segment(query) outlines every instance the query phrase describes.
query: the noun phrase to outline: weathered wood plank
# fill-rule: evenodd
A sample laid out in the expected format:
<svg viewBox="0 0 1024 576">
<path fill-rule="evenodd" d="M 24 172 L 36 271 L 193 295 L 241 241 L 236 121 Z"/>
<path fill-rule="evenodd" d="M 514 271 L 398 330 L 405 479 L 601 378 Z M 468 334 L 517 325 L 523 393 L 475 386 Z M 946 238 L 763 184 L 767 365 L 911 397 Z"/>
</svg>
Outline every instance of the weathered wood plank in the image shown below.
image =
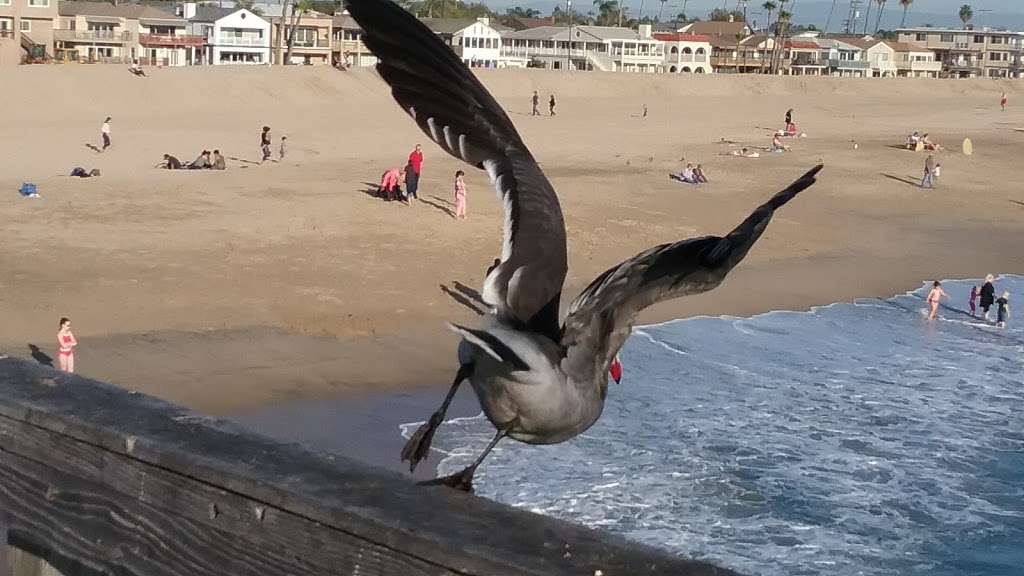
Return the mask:
<svg viewBox="0 0 1024 576">
<path fill-rule="evenodd" d="M 444 489 L 416 487 L 399 475 L 374 469 L 342 457 L 328 457 L 253 435 L 229 423 L 204 418 L 158 400 L 16 360 L 0 360 L 0 445 L 8 470 L 0 480 L 0 494 L 8 482 L 22 486 L 20 498 L 35 494 L 12 466 L 23 461 L 41 467 L 64 485 L 74 480 L 105 489 L 103 507 L 118 504 L 141 517 L 158 514 L 197 533 L 267 546 L 297 547 L 318 558 L 314 565 L 340 563 L 359 549 L 379 559 L 380 574 L 387 574 L 387 563 L 400 561 L 422 568 L 404 574 L 436 573 L 483 574 L 591 575 L 600 568 L 606 575 L 695 575 L 732 573 L 604 534 Z M 218 517 L 208 519 L 210 502 L 217 505 Z M 82 522 L 87 534 L 103 528 Z M 255 508 L 263 508 L 263 521 L 255 522 Z M 93 546 L 81 554 L 100 552 Z M 19 519 L 19 530 L 28 529 Z"/>
</svg>

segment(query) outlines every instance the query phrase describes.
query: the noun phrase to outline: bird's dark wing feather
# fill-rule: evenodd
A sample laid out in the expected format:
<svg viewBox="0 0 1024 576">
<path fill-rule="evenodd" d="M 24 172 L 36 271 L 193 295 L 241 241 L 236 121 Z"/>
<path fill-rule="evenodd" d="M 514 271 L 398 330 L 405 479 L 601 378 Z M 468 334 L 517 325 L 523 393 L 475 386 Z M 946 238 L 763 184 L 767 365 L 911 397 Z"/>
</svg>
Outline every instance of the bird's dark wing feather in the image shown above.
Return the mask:
<svg viewBox="0 0 1024 576">
<path fill-rule="evenodd" d="M 507 321 L 558 339 L 558 303 L 567 268 L 564 221 L 556 194 L 502 108 L 450 48 L 422 23 L 390 0 L 348 0 L 347 9 L 364 31 L 364 42 L 379 60 L 377 71 L 390 86 L 395 100 L 412 116 L 423 132 L 449 154 L 487 172 L 503 203 L 505 215 L 501 264 L 488 275 L 481 296 Z"/>
<path fill-rule="evenodd" d="M 573 302 L 566 319 L 561 343 L 566 354 L 563 369 L 577 380 L 583 382 L 603 374 L 629 335 L 637 314 L 646 307 L 661 301 L 711 290 L 720 284 L 730 270 L 741 261 L 766 228 L 775 210 L 815 182 L 815 176 L 822 167 L 820 164 L 762 205 L 725 237 L 710 236 L 684 240 L 651 248 L 606 271 L 593 281 Z"/>
</svg>

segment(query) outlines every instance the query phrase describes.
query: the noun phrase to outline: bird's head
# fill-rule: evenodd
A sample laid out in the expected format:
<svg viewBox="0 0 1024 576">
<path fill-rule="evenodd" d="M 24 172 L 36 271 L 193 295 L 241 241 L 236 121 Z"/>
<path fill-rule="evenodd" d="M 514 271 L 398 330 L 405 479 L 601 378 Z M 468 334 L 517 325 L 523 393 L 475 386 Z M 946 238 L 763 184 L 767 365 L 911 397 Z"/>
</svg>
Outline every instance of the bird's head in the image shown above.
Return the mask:
<svg viewBox="0 0 1024 576">
<path fill-rule="evenodd" d="M 622 365 L 617 354 L 609 366 L 609 374 L 616 384 L 619 384 L 621 380 L 623 370 Z"/>
</svg>

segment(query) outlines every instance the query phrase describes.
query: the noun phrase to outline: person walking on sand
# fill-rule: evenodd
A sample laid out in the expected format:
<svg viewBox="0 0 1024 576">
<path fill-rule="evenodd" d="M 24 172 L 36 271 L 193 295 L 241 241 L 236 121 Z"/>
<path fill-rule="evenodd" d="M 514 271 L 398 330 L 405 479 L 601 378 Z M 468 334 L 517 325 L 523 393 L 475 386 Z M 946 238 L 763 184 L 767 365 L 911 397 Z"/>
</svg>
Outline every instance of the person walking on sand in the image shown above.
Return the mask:
<svg viewBox="0 0 1024 576">
<path fill-rule="evenodd" d="M 71 320 L 63 316 L 59 322 L 59 331 L 57 336 L 59 365 L 61 371 L 72 373 L 74 372 L 74 347 L 77 346 L 77 342 L 71 330 Z"/>
<path fill-rule="evenodd" d="M 287 136 L 282 136 L 281 138 L 279 150 L 279 160 L 282 161 L 284 160 L 286 154 L 287 140 Z"/>
<path fill-rule="evenodd" d="M 110 123 L 112 119 L 111 117 L 106 117 L 101 127 L 101 135 L 103 144 L 102 149 L 104 152 L 111 144 L 110 132 L 111 133 Z"/>
<path fill-rule="evenodd" d="M 455 219 L 466 219 L 466 189 L 464 181 L 464 171 L 458 170 L 455 175 L 454 192 L 455 214 Z"/>
<path fill-rule="evenodd" d="M 992 274 L 988 274 L 985 279 L 985 283 L 983 284 L 979 293 L 979 304 L 983 312 L 983 317 L 985 321 L 989 321 L 989 316 L 990 308 L 993 304 L 995 299 L 994 277 Z"/>
<path fill-rule="evenodd" d="M 928 155 L 925 162 L 924 175 L 920 187 L 934 188 L 934 179 L 936 163 L 933 155 Z"/>
<path fill-rule="evenodd" d="M 969 303 L 970 313 L 972 317 L 976 317 L 976 301 L 978 297 L 978 287 L 975 285 L 973 285 L 969 297 Z"/>
<path fill-rule="evenodd" d="M 532 116 L 539 116 L 539 96 L 538 91 L 534 90 L 532 97 Z"/>
<path fill-rule="evenodd" d="M 1005 290 L 1001 297 L 994 302 L 998 305 L 997 312 L 997 326 L 1001 328 L 1006 328 L 1006 323 L 1009 317 L 1009 310 L 1008 299 L 1010 294 Z"/>
<path fill-rule="evenodd" d="M 271 130 L 269 126 L 263 126 L 261 136 L 261 144 L 262 158 L 261 162 L 265 162 L 271 158 Z"/>
<path fill-rule="evenodd" d="M 418 200 L 418 184 L 421 174 L 423 159 L 421 144 L 417 144 L 414 149 L 409 155 L 405 178 L 407 199 L 411 202 L 414 198 Z"/>
<path fill-rule="evenodd" d="M 1008 100 L 1007 96 L 1005 92 L 1003 92 L 1001 96 L 1000 101 L 1001 111 L 1005 111 Z"/>
<path fill-rule="evenodd" d="M 938 309 L 941 298 L 949 298 L 948 294 L 941 288 L 941 283 L 937 280 L 933 282 L 933 287 L 929 293 L 927 299 L 930 309 L 929 320 L 934 320 Z"/>
<path fill-rule="evenodd" d="M 551 93 L 549 100 L 549 116 L 555 116 L 556 114 L 555 109 L 556 103 L 555 96 Z"/>
<path fill-rule="evenodd" d="M 791 107 L 790 109 L 788 109 L 785 115 L 785 126 L 788 126 L 792 124 L 792 120 L 793 110 Z"/>
<path fill-rule="evenodd" d="M 648 106 L 645 104 L 643 104 L 642 113 L 642 118 L 647 118 L 648 114 Z"/>
</svg>

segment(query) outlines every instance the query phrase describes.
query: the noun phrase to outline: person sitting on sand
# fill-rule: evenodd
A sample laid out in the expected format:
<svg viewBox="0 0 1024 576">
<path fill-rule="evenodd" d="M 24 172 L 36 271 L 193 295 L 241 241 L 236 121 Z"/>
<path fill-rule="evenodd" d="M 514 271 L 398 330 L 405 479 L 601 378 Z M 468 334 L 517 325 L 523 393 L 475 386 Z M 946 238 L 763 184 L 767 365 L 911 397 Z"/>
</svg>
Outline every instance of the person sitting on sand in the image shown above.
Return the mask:
<svg viewBox="0 0 1024 576">
<path fill-rule="evenodd" d="M 782 133 L 777 131 L 773 136 L 771 148 L 771 152 L 786 152 L 790 150 L 789 146 L 784 145 L 781 139 Z"/>
<path fill-rule="evenodd" d="M 948 294 L 941 288 L 941 283 L 937 280 L 933 282 L 933 287 L 929 293 L 927 299 L 930 309 L 929 320 L 934 320 L 938 309 L 941 298 L 949 298 Z"/>
<path fill-rule="evenodd" d="M 405 170 L 401 170 L 397 168 L 391 168 L 385 172 L 382 176 L 381 182 L 379 186 L 379 195 L 383 197 L 388 201 L 391 201 L 401 197 L 402 193 L 400 186 L 400 182 L 404 181 L 405 175 Z"/>
<path fill-rule="evenodd" d="M 211 167 L 210 156 L 210 152 L 207 150 L 203 150 L 201 154 L 191 163 L 186 167 L 191 170 L 204 169 L 208 169 Z"/>
<path fill-rule="evenodd" d="M 100 176 L 100 172 L 98 169 L 94 169 L 87 171 L 81 167 L 76 167 L 71 171 L 70 176 L 83 178 L 96 177 Z"/>
<path fill-rule="evenodd" d="M 140 66 L 137 59 L 134 59 L 130 67 L 130 72 L 135 75 L 142 77 L 146 77 L 145 73 Z"/>
<path fill-rule="evenodd" d="M 179 159 L 169 154 L 163 154 L 163 161 L 156 166 L 170 170 L 175 170 L 182 169 L 182 164 Z"/>
<path fill-rule="evenodd" d="M 697 184 L 698 182 L 694 176 L 693 165 L 692 163 L 688 163 L 683 171 L 677 174 L 670 174 L 670 179 L 689 184 Z"/>
<path fill-rule="evenodd" d="M 934 142 L 930 141 L 928 133 L 926 133 L 921 136 L 920 141 L 924 146 L 924 149 L 928 151 L 936 151 L 941 150 L 941 146 Z"/>
<path fill-rule="evenodd" d="M 746 147 L 742 147 L 739 151 L 735 150 L 730 151 L 730 155 L 743 157 L 750 158 L 759 158 L 759 152 L 753 151 Z"/>
<path fill-rule="evenodd" d="M 786 124 L 785 130 L 783 136 L 788 137 L 798 137 L 798 130 L 795 124 L 791 122 Z"/>
<path fill-rule="evenodd" d="M 226 163 L 225 159 L 218 150 L 213 150 L 213 159 L 211 168 L 215 170 L 226 170 Z"/>
<path fill-rule="evenodd" d="M 994 302 L 998 305 L 997 312 L 997 326 L 1004 329 L 1009 316 L 1009 309 L 1008 300 L 1010 293 L 1005 290 L 1001 297 Z"/>
<path fill-rule="evenodd" d="M 916 131 L 907 137 L 905 145 L 907 149 L 911 150 L 915 150 L 920 139 L 920 134 Z"/>
<path fill-rule="evenodd" d="M 702 164 L 697 164 L 693 171 L 694 176 L 695 180 L 699 183 L 707 183 L 708 180 L 702 168 Z"/>
</svg>

